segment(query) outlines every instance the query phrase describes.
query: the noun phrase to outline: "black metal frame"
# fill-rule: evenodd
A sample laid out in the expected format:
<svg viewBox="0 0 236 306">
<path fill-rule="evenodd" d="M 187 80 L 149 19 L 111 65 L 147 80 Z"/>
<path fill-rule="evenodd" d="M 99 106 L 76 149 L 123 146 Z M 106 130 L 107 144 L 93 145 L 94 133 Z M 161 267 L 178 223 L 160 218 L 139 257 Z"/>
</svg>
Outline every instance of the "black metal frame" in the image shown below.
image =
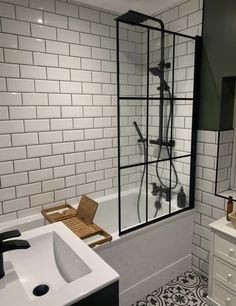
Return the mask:
<svg viewBox="0 0 236 306">
<path fill-rule="evenodd" d="M 119 20 L 119 16 L 116 20 L 116 43 L 117 47 L 116 51 L 117 69 L 117 117 L 118 139 L 118 215 L 119 235 L 125 234 L 148 225 L 170 217 L 194 208 L 195 171 L 196 157 L 197 126 L 199 98 L 199 75 L 201 43 L 201 37 L 197 36 L 193 37 L 188 35 L 183 34 L 161 29 L 156 27 L 146 25 L 133 22 L 128 22 Z M 148 152 L 148 141 L 146 143 L 146 158 L 144 162 L 122 166 L 120 159 L 121 155 L 120 142 L 120 109 L 121 103 L 125 100 L 146 100 L 146 139 L 148 140 L 149 118 L 149 100 L 158 100 L 163 101 L 163 96 L 162 96 L 160 91 L 160 97 L 149 97 L 149 36 L 150 30 L 160 31 L 162 35 L 169 34 L 173 34 L 173 55 L 172 78 L 172 97 L 168 98 L 164 98 L 166 100 L 170 100 L 173 113 L 173 100 L 180 100 L 193 101 L 192 118 L 192 134 L 191 153 L 182 156 L 172 157 L 172 146 L 170 146 L 170 158 L 159 160 L 149 161 L 147 160 Z M 169 214 L 148 221 L 148 166 L 151 164 L 157 163 L 165 161 L 170 161 L 187 157 L 190 157 L 190 183 L 189 206 L 180 210 L 175 212 L 171 212 L 170 201 L 169 204 Z M 120 23 L 138 26 L 147 29 L 147 88 L 146 97 L 122 96 L 120 94 L 120 67 L 119 54 L 120 50 L 119 45 L 119 29 Z M 121 226 L 121 170 L 138 166 L 142 166 L 146 167 L 146 222 L 123 230 Z M 174 79 L 175 67 L 174 63 L 175 57 L 175 41 L 176 37 L 183 37 L 195 40 L 195 62 L 193 98 L 174 98 L 174 85 L 175 81 Z M 171 129 L 171 142 L 173 141 L 172 128 Z M 170 182 L 171 180 L 171 167 L 170 169 Z M 160 131 L 159 136 L 160 138 Z"/>
</svg>

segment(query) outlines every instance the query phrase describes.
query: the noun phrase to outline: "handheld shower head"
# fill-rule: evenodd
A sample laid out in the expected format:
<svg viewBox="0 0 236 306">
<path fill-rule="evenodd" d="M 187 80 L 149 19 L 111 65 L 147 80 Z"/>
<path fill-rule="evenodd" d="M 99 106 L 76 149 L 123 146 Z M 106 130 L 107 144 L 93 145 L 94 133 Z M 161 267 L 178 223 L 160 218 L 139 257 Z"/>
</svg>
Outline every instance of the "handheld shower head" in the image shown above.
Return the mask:
<svg viewBox="0 0 236 306">
<path fill-rule="evenodd" d="M 144 141 L 144 139 L 142 134 L 140 130 L 136 121 L 133 121 L 134 126 L 141 140 Z"/>
<path fill-rule="evenodd" d="M 158 76 L 163 83 L 163 88 L 166 92 L 167 91 L 171 88 L 169 86 L 162 76 L 162 74 L 161 70 L 157 67 L 153 67 L 149 68 L 149 70 L 152 74 L 154 76 Z"/>
</svg>

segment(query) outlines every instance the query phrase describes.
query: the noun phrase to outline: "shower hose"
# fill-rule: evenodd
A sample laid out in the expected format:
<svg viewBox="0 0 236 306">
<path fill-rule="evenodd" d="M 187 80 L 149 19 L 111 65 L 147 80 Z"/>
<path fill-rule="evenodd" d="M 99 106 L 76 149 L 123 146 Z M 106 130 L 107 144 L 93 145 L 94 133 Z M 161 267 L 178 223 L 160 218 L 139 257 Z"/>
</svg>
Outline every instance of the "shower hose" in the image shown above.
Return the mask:
<svg viewBox="0 0 236 306">
<path fill-rule="evenodd" d="M 156 175 L 162 187 L 164 187 L 167 191 L 168 193 L 168 189 L 170 190 L 175 189 L 178 184 L 178 175 L 174 164 L 172 159 L 171 158 L 171 154 L 170 150 L 168 146 L 166 146 L 167 152 L 168 157 L 170 161 L 170 172 L 172 167 L 174 174 L 175 178 L 175 182 L 173 186 L 167 186 L 163 181 L 159 172 L 158 166 L 161 155 L 163 145 L 161 142 L 159 149 L 158 156 L 156 164 Z M 137 210 L 138 220 L 140 224 L 141 222 L 140 209 L 140 201 L 144 177 L 146 170 L 147 165 L 145 163 L 143 170 L 140 185 L 138 197 L 137 202 Z M 166 141 L 168 141 L 169 130 L 170 128 L 171 119 L 173 116 L 173 102 L 171 93 L 169 89 L 168 90 L 168 94 L 171 102 L 169 114 L 167 123 L 166 134 Z M 145 142 L 143 142 L 143 144 L 145 160 L 146 162 L 146 149 Z M 155 215 L 154 213 L 154 218 L 156 218 L 159 208 L 156 208 Z"/>
</svg>

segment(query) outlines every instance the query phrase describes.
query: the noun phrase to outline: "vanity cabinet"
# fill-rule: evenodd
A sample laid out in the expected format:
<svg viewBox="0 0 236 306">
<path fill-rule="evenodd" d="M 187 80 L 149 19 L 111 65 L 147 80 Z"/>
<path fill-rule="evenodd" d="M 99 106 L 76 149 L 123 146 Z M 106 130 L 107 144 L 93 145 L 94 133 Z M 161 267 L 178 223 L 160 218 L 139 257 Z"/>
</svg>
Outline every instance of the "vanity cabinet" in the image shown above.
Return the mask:
<svg viewBox="0 0 236 306">
<path fill-rule="evenodd" d="M 212 235 L 210 249 L 209 279 L 207 302 L 209 306 L 236 306 L 236 230 L 233 228 L 231 223 L 227 221 L 225 217 L 214 222 L 209 225 L 212 231 Z"/>
<path fill-rule="evenodd" d="M 118 281 L 113 283 L 85 298 L 72 305 L 73 306 L 119 306 L 119 285 Z"/>
</svg>

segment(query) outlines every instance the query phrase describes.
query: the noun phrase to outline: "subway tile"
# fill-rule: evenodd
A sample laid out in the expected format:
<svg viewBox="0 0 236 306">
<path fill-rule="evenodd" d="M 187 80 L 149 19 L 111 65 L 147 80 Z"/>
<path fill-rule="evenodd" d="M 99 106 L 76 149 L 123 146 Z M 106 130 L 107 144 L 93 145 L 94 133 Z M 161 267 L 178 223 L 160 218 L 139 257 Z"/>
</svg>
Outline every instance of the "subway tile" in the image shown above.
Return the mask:
<svg viewBox="0 0 236 306">
<path fill-rule="evenodd" d="M 1 0 L 2 2 L 6 2 L 14 4 L 16 4 L 24 6 L 28 6 L 28 0 Z"/>
<path fill-rule="evenodd" d="M 196 12 L 195 12 L 189 15 L 188 18 L 188 25 L 189 27 L 197 25 L 202 23 L 202 11 L 198 11 Z"/>
<path fill-rule="evenodd" d="M 96 161 L 96 170 L 100 170 L 105 169 L 112 168 L 112 159 L 105 159 L 107 160 L 102 160 Z"/>
<path fill-rule="evenodd" d="M 98 139 L 100 140 L 95 140 L 95 149 L 99 149 L 108 148 L 112 147 L 112 139 Z"/>
<path fill-rule="evenodd" d="M 78 152 L 84 151 L 85 152 L 90 150 L 94 150 L 94 141 L 92 140 L 86 140 L 84 141 L 80 141 L 75 143 L 75 151 Z"/>
<path fill-rule="evenodd" d="M 23 35 L 30 36 L 30 24 L 27 22 L 15 20 L 2 18 L 1 21 L 2 27 L 2 31 L 8 33 L 18 34 Z"/>
<path fill-rule="evenodd" d="M 93 70 L 101 70 L 101 62 L 99 60 L 91 59 L 82 59 L 82 69 Z"/>
<path fill-rule="evenodd" d="M 3 62 L 4 61 L 3 48 L 0 48 L 0 62 Z"/>
<path fill-rule="evenodd" d="M 45 106 L 47 107 L 42 106 L 41 107 L 37 107 L 37 118 L 43 119 L 44 118 L 57 118 L 61 116 L 61 114 L 60 107 L 53 107 Z"/>
<path fill-rule="evenodd" d="M 43 144 L 45 145 L 40 145 L 28 146 L 27 149 L 28 156 L 29 158 L 40 157 L 45 156 L 53 154 L 52 153 L 51 145 L 49 144 Z"/>
<path fill-rule="evenodd" d="M 66 177 L 66 187 L 77 186 L 81 184 L 84 184 L 85 182 L 85 176 L 83 173 L 82 175 L 78 175 L 70 176 Z"/>
<path fill-rule="evenodd" d="M 49 104 L 52 105 L 71 105 L 71 95 L 69 94 L 49 94 Z"/>
<path fill-rule="evenodd" d="M 23 101 L 23 105 L 47 105 L 48 103 L 47 96 L 46 94 L 34 93 L 23 93 L 22 95 Z"/>
<path fill-rule="evenodd" d="M 14 7 L 13 5 L 6 3 L 0 3 L 0 7 L 1 17 L 13 18 L 13 19 L 15 18 L 15 14 Z"/>
<path fill-rule="evenodd" d="M 34 60 L 34 65 L 47 66 L 53 66 L 57 67 L 58 65 L 58 60 L 57 55 L 49 54 L 39 53 L 35 53 L 33 54 Z"/>
<path fill-rule="evenodd" d="M 41 183 L 35 183 L 31 184 L 23 185 L 21 186 L 17 186 L 16 189 L 17 197 L 23 197 L 40 193 L 41 191 Z"/>
<path fill-rule="evenodd" d="M 11 145 L 11 140 L 10 135 L 0 135 L 0 147 L 3 148 L 10 147 Z"/>
<path fill-rule="evenodd" d="M 55 93 L 59 92 L 59 81 L 54 81 L 40 80 L 36 80 L 35 83 L 36 88 L 36 92 L 55 92 Z"/>
<path fill-rule="evenodd" d="M 105 179 L 107 180 L 103 180 L 96 182 L 96 191 L 104 190 L 108 188 L 111 188 L 113 186 L 112 179 Z"/>
<path fill-rule="evenodd" d="M 59 189 L 64 188 L 65 184 L 64 183 L 64 179 L 62 178 L 58 178 L 60 179 L 55 179 L 42 182 L 42 188 L 43 192 L 53 191 Z"/>
<path fill-rule="evenodd" d="M 90 32 L 90 23 L 87 21 L 76 18 L 70 18 L 69 16 L 69 29 L 72 30 L 78 31 L 81 32 Z"/>
<path fill-rule="evenodd" d="M 72 142 L 67 142 L 65 143 L 57 143 L 52 145 L 53 151 L 54 156 L 55 154 L 70 153 L 74 152 L 74 143 Z"/>
<path fill-rule="evenodd" d="M 71 80 L 74 81 L 79 81 L 83 82 L 83 81 L 87 82 L 91 82 L 92 80 L 92 76 L 90 71 L 82 70 L 71 70 Z"/>
<path fill-rule="evenodd" d="M 69 55 L 69 44 L 60 42 L 52 41 L 48 41 L 47 39 L 46 44 L 46 50 L 48 53 L 52 53 L 65 55 Z"/>
<path fill-rule="evenodd" d="M 54 168 L 54 178 L 65 177 L 70 176 L 75 174 L 75 165 L 65 165 L 67 166 L 63 166 Z"/>
<path fill-rule="evenodd" d="M 29 145 L 38 144 L 38 137 L 37 133 L 22 133 L 20 134 L 12 134 L 12 142 L 13 146 L 18 146 Z"/>
<path fill-rule="evenodd" d="M 55 199 L 56 201 L 63 200 L 70 198 L 72 198 L 76 196 L 76 188 L 74 187 L 69 187 L 71 188 L 67 188 L 60 190 L 55 191 Z"/>
<path fill-rule="evenodd" d="M 47 71 L 48 79 L 55 80 L 70 80 L 70 71 L 68 69 L 56 68 L 47 68 Z"/>
<path fill-rule="evenodd" d="M 20 20 L 37 23 L 43 23 L 43 15 L 41 11 L 33 9 L 20 6 L 17 6 L 15 7 L 16 11 L 16 17 L 19 21 Z"/>
<path fill-rule="evenodd" d="M 4 106 L 6 107 L 0 107 L 0 120 L 8 120 L 9 118 L 9 114 L 8 107 Z"/>
<path fill-rule="evenodd" d="M 68 16 L 77 17 L 78 17 L 78 6 L 72 4 L 59 1 L 56 1 L 56 13 Z"/>
<path fill-rule="evenodd" d="M 92 97 L 91 95 L 87 95 L 83 94 L 82 95 L 74 94 L 72 96 L 72 104 L 75 105 L 92 105 Z"/>
<path fill-rule="evenodd" d="M 0 76 L 3 77 L 19 77 L 19 66 L 17 65 L 4 63 L 0 63 Z"/>
<path fill-rule="evenodd" d="M 110 50 L 102 48 L 100 48 L 92 47 L 92 58 L 106 60 L 110 60 Z"/>
<path fill-rule="evenodd" d="M 79 33 L 75 31 L 69 30 L 59 29 L 58 27 L 57 32 L 57 36 L 59 41 L 74 43 L 80 43 L 80 37 Z"/>
<path fill-rule="evenodd" d="M 8 62 L 12 63 L 27 64 L 31 64 L 33 63 L 32 58 L 32 52 L 26 51 L 13 50 L 9 49 L 5 49 L 5 61 Z"/>
<path fill-rule="evenodd" d="M 100 47 L 101 45 L 100 38 L 101 37 L 96 35 L 84 33 L 80 33 L 81 44 L 84 45 L 89 46 Z"/>
<path fill-rule="evenodd" d="M 95 184 L 94 182 L 92 183 L 80 185 L 77 188 L 77 194 L 80 195 L 85 195 L 95 191 Z"/>
<path fill-rule="evenodd" d="M 15 198 L 15 188 L 11 187 L 12 188 L 5 188 L 0 189 L 0 195 L 1 201 L 3 201 L 10 200 Z"/>
<path fill-rule="evenodd" d="M 13 120 L 9 121 L 0 121 L 0 126 L 1 134 L 8 134 L 16 132 L 23 132 L 24 130 L 23 121 L 21 120 Z"/>
<path fill-rule="evenodd" d="M 54 0 L 29 0 L 29 6 L 33 8 L 47 11 L 51 11 L 53 12 L 55 11 Z"/>
<path fill-rule="evenodd" d="M 84 94 L 101 94 L 102 92 L 101 88 L 101 84 L 91 83 L 83 83 L 82 85 L 82 89 Z"/>
<path fill-rule="evenodd" d="M 35 66 L 25 65 L 20 65 L 21 78 L 25 78 L 42 79 L 46 79 L 46 68 L 44 67 Z"/>
<path fill-rule="evenodd" d="M 28 176 L 26 172 L 22 172 L 22 173 L 6 175 L 1 177 L 1 186 L 2 188 L 11 187 L 19 185 L 27 184 L 28 182 Z"/>
<path fill-rule="evenodd" d="M 13 173 L 13 161 L 9 161 L 7 162 L 1 162 L 0 165 L 0 175 L 3 175 Z"/>
<path fill-rule="evenodd" d="M 15 172 L 19 172 L 26 171 L 35 170 L 40 168 L 40 163 L 38 158 L 34 158 L 32 159 L 26 158 L 28 159 L 18 160 L 14 161 L 14 166 Z"/>
<path fill-rule="evenodd" d="M 101 47 L 106 49 L 115 50 L 116 50 L 116 40 L 112 38 L 105 37 L 101 37 Z"/>
<path fill-rule="evenodd" d="M 108 94 L 107 96 L 103 95 L 93 95 L 93 105 L 96 106 L 106 106 L 111 104 L 111 98 Z"/>
<path fill-rule="evenodd" d="M 99 22 L 100 16 L 100 15 L 99 11 L 92 9 L 83 7 L 79 7 L 79 17 L 82 19 L 88 20 L 96 22 Z"/>
<path fill-rule="evenodd" d="M 10 115 L 10 119 L 31 119 L 36 118 L 36 111 L 35 107 L 26 107 L 22 106 L 18 107 L 14 106 L 9 108 Z"/>
<path fill-rule="evenodd" d="M 75 117 L 82 117 L 83 113 L 82 112 L 82 107 L 76 106 L 71 107 L 71 106 L 69 107 L 62 107 L 62 117 L 66 118 L 66 117 L 70 118 Z"/>
<path fill-rule="evenodd" d="M 45 24 L 51 26 L 59 28 L 67 28 L 68 24 L 67 19 L 67 17 L 56 14 L 48 13 L 45 12 L 44 15 L 44 20 Z"/>
<path fill-rule="evenodd" d="M 71 131 L 64 131 L 63 134 L 63 140 L 66 141 L 71 141 L 82 140 L 84 139 L 84 135 L 83 131 L 77 131 L 73 130 Z"/>
<path fill-rule="evenodd" d="M 81 65 L 80 58 L 69 56 L 59 56 L 59 67 L 68 68 L 80 69 L 81 67 Z"/>
<path fill-rule="evenodd" d="M 110 33 L 109 26 L 97 23 L 92 22 L 91 25 L 91 33 L 94 34 L 102 36 L 110 36 Z"/>
<path fill-rule="evenodd" d="M 75 153 L 65 154 L 65 163 L 66 165 L 71 164 L 75 164 L 79 163 L 84 162 L 84 152 L 77 152 Z"/>
<path fill-rule="evenodd" d="M 93 139 L 102 138 L 103 136 L 103 130 L 101 129 L 88 129 L 90 130 L 85 130 L 85 139 Z"/>
<path fill-rule="evenodd" d="M 25 198 L 16 199 L 3 202 L 3 208 L 4 214 L 16 211 L 25 209 L 30 207 L 29 200 L 29 198 L 27 197 L 23 197 Z"/>
<path fill-rule="evenodd" d="M 34 92 L 34 82 L 33 80 L 19 79 L 7 79 L 7 83 L 8 91 L 13 92 Z"/>
<path fill-rule="evenodd" d="M 32 37 L 36 37 L 45 39 L 49 39 L 56 40 L 56 29 L 52 27 L 44 26 L 43 25 L 31 24 Z"/>
<path fill-rule="evenodd" d="M 86 161 L 93 161 L 97 160 L 102 159 L 104 158 L 103 151 L 101 150 L 93 150 L 95 151 L 86 152 Z"/>
<path fill-rule="evenodd" d="M 75 56 L 90 58 L 91 56 L 91 47 L 87 46 L 80 45 L 76 44 L 70 44 L 70 55 Z"/>
<path fill-rule="evenodd" d="M 45 51 L 45 44 L 44 40 L 38 38 L 34 38 L 30 37 L 19 36 L 19 49 L 34 51 L 46 52 Z"/>
<path fill-rule="evenodd" d="M 84 107 L 84 117 L 97 117 L 102 116 L 102 107 L 97 107 L 91 106 L 93 107 Z"/>
<path fill-rule="evenodd" d="M 74 119 L 74 128 L 77 129 L 85 129 L 92 128 L 93 126 L 93 118 L 78 118 Z"/>
<path fill-rule="evenodd" d="M 69 119 L 52 119 L 51 122 L 51 130 L 65 130 L 72 129 L 73 127 L 72 119 L 71 118 Z"/>
<path fill-rule="evenodd" d="M 39 135 L 39 140 L 40 144 L 53 143 L 58 142 L 62 142 L 62 132 L 60 131 L 57 131 L 53 132 L 40 132 Z"/>
<path fill-rule="evenodd" d="M 14 160 L 21 159 L 26 157 L 26 151 L 24 147 L 16 147 L 18 148 L 14 148 L 0 149 L 0 161 L 9 161 Z"/>
<path fill-rule="evenodd" d="M 93 71 L 92 74 L 92 78 L 93 82 L 102 83 L 109 83 L 111 82 L 110 73 L 102 72 L 97 72 Z"/>
<path fill-rule="evenodd" d="M 194 0 L 191 0 L 184 3 L 179 6 L 179 16 L 181 17 L 189 14 L 199 9 L 199 2 Z"/>
<path fill-rule="evenodd" d="M 61 93 L 80 93 L 82 92 L 81 87 L 81 83 L 77 82 L 60 82 Z"/>
<path fill-rule="evenodd" d="M 87 173 L 95 170 L 94 162 L 93 161 L 91 162 L 86 162 L 80 163 L 76 165 L 76 173 Z"/>
<path fill-rule="evenodd" d="M 41 159 L 41 168 L 46 168 L 60 166 L 64 164 L 63 155 L 59 155 L 55 156 L 43 157 Z"/>
<path fill-rule="evenodd" d="M 117 16 L 113 14 L 108 13 L 101 11 L 101 23 L 109 25 L 115 26 L 115 20 L 114 20 Z"/>
<path fill-rule="evenodd" d="M 48 131 L 50 129 L 49 124 L 49 120 L 41 120 L 37 119 L 39 120 L 25 120 L 25 131 L 28 132 L 33 132 L 44 131 Z"/>
<path fill-rule="evenodd" d="M 48 193 L 43 193 L 36 195 L 34 195 L 30 197 L 31 206 L 34 207 L 36 206 L 48 204 L 54 202 L 53 192 L 46 192 Z"/>
<path fill-rule="evenodd" d="M 30 183 L 39 182 L 47 180 L 53 179 L 53 173 L 52 169 L 43 169 L 45 170 L 41 170 L 31 171 L 29 173 L 29 181 Z"/>
</svg>

